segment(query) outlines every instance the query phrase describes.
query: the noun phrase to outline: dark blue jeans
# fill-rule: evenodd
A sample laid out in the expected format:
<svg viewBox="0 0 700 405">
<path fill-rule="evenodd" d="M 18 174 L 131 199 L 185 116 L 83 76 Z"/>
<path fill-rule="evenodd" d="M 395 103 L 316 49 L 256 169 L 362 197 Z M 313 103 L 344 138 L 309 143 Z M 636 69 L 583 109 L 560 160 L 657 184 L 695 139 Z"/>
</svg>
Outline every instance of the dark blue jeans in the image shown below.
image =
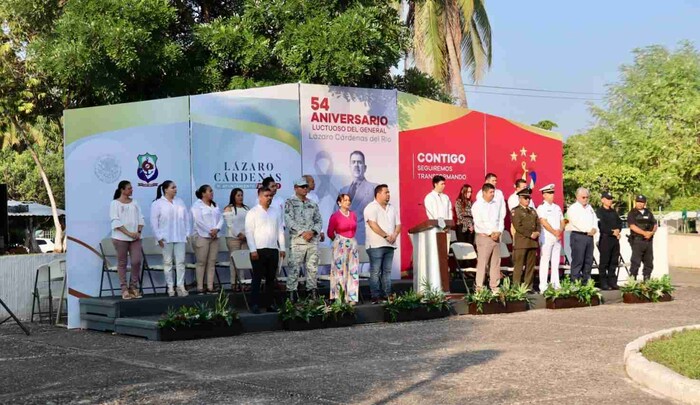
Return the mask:
<svg viewBox="0 0 700 405">
<path fill-rule="evenodd" d="M 572 232 L 570 236 L 571 252 L 572 259 L 571 266 L 571 279 L 574 280 L 581 279 L 584 283 L 590 280 L 593 260 L 593 247 L 594 249 L 593 237 L 583 234 Z"/>
<path fill-rule="evenodd" d="M 395 249 L 390 247 L 381 247 L 377 248 L 370 248 L 366 250 L 370 260 L 370 280 L 369 278 L 370 290 L 372 299 L 387 297 L 391 294 L 391 277 L 392 263 Z"/>
</svg>

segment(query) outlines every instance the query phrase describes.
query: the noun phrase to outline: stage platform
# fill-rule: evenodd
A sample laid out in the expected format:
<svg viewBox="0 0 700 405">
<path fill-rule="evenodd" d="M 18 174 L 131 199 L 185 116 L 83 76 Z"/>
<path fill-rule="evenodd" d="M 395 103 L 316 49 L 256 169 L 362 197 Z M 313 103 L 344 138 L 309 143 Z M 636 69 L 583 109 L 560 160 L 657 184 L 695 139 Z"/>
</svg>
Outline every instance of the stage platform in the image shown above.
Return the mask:
<svg viewBox="0 0 700 405">
<path fill-rule="evenodd" d="M 163 293 L 155 295 L 146 295 L 141 299 L 123 300 L 119 297 L 80 298 L 81 327 L 85 329 L 114 332 L 119 334 L 142 337 L 152 340 L 160 340 L 160 332 L 157 327 L 158 319 L 170 308 L 177 308 L 184 305 L 190 306 L 200 302 L 214 303 L 218 295 L 200 295 L 192 294 L 186 297 L 169 297 Z M 275 331 L 284 329 L 277 313 L 268 313 L 252 314 L 246 308 L 242 293 L 229 293 L 229 301 L 238 309 L 241 322 L 245 333 Z M 356 322 L 360 324 L 369 323 L 384 322 L 383 306 L 361 303 L 356 306 Z M 454 315 L 464 315 L 468 313 L 468 307 L 461 297 L 465 287 L 461 281 L 454 281 L 451 287 L 456 299 L 451 300 Z M 604 304 L 622 303 L 620 291 L 601 291 Z M 530 294 L 530 310 L 545 309 L 545 300 L 540 294 Z M 412 288 L 412 280 L 399 280 L 392 284 L 393 292 L 400 293 Z M 364 280 L 360 290 L 364 298 L 369 300 L 369 289 Z M 287 298 L 283 291 L 276 294 L 276 302 L 281 303 Z M 328 296 L 328 288 L 320 288 L 319 293 Z M 245 298 L 250 299 L 249 292 Z"/>
</svg>

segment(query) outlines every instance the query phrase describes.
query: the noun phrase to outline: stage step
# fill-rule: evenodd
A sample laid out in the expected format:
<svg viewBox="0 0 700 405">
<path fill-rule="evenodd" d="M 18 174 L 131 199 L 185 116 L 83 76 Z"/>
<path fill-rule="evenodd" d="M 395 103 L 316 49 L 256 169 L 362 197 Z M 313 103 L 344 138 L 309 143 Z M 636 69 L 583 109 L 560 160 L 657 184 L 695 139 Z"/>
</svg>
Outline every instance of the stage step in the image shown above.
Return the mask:
<svg viewBox="0 0 700 405">
<path fill-rule="evenodd" d="M 157 326 L 160 315 L 151 315 L 149 316 L 133 316 L 117 318 L 114 322 L 112 329 L 96 329 L 99 330 L 107 330 L 126 335 L 142 337 L 152 340 L 160 340 L 160 335 Z M 246 311 L 239 312 L 239 314 L 245 333 L 275 331 L 284 329 L 277 313 L 270 313 L 252 314 Z M 356 324 L 384 322 L 384 316 L 383 307 L 380 305 L 363 304 L 356 307 Z M 96 323 L 95 326 L 104 328 L 106 324 Z M 99 318 L 89 315 L 90 319 Z"/>
</svg>

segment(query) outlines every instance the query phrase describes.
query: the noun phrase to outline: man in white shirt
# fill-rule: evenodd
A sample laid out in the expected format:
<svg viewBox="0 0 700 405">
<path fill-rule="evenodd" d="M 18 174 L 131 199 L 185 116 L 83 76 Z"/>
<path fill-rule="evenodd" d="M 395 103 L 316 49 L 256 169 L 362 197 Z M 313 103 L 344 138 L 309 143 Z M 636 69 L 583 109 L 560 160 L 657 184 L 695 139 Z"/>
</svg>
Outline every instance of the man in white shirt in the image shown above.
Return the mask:
<svg viewBox="0 0 700 405">
<path fill-rule="evenodd" d="M 527 188 L 527 182 L 522 179 L 518 179 L 515 183 L 515 192 L 508 197 L 507 204 L 508 212 L 512 212 L 519 204 L 519 197 L 517 193 L 526 188 Z M 528 207 L 535 209 L 537 209 L 531 199 Z"/>
<path fill-rule="evenodd" d="M 271 175 L 262 180 L 262 188 L 267 188 L 270 190 L 272 198 L 271 206 L 274 207 L 283 213 L 284 211 L 285 199 L 280 195 L 278 195 L 278 191 L 280 186 L 277 182 Z M 282 218 L 283 224 L 284 226 L 284 218 Z"/>
<path fill-rule="evenodd" d="M 585 188 L 579 188 L 576 193 L 577 202 L 571 205 L 567 211 L 567 215 L 571 232 L 570 240 L 571 252 L 571 276 L 572 280 L 576 280 L 580 279 L 586 283 L 590 278 L 592 269 L 594 244 L 593 237 L 598 231 L 598 219 L 593 209 L 589 203 L 590 192 Z"/>
<path fill-rule="evenodd" d="M 503 194 L 501 190 L 497 189 L 497 183 L 498 179 L 495 173 L 488 173 L 485 177 L 485 183 L 490 184 L 494 187 L 494 198 L 496 202 L 500 202 L 501 210 L 499 214 L 501 221 L 504 221 L 506 214 L 506 202 Z M 476 198 L 477 202 L 484 199 L 483 192 L 478 192 Z"/>
<path fill-rule="evenodd" d="M 271 206 L 272 198 L 272 191 L 265 187 L 258 189 L 258 196 L 259 204 L 252 208 L 246 216 L 245 227 L 246 238 L 250 251 L 251 263 L 253 267 L 252 275 L 251 312 L 256 314 L 260 313 L 260 287 L 262 278 L 265 277 L 265 300 L 268 312 L 276 312 L 277 308 L 274 303 L 273 293 L 276 282 L 276 276 L 279 264 L 279 260 L 285 258 L 285 240 L 282 222 L 282 213 L 278 208 Z"/>
<path fill-rule="evenodd" d="M 396 243 L 401 231 L 401 225 L 397 209 L 389 203 L 390 193 L 387 184 L 381 184 L 375 187 L 375 199 L 365 207 L 363 214 L 366 221 L 366 239 L 365 243 L 370 262 L 370 291 L 373 304 L 377 304 L 391 295 L 391 274 L 394 252 L 397 247 Z"/>
<path fill-rule="evenodd" d="M 444 194 L 445 184 L 445 179 L 442 175 L 437 175 L 432 178 L 433 190 L 427 194 L 424 200 L 424 205 L 428 219 L 432 220 L 437 219 L 452 220 L 453 218 L 452 204 L 448 196 Z"/>
<path fill-rule="evenodd" d="M 501 212 L 506 210 L 503 207 L 504 201 L 495 199 L 495 186 L 490 183 L 486 183 L 482 186 L 481 193 L 481 199 L 477 199 L 472 208 L 472 213 L 474 221 L 475 239 L 477 254 L 477 274 L 476 279 L 477 291 L 483 288 L 487 264 L 490 269 L 489 285 L 492 291 L 497 292 L 500 279 L 500 236 L 503 232 L 504 222 Z"/>
<path fill-rule="evenodd" d="M 542 295 L 548 286 L 547 280 L 551 270 L 550 282 L 555 289 L 560 288 L 559 279 L 559 267 L 561 251 L 561 237 L 564 231 L 564 220 L 561 208 L 554 203 L 554 184 L 549 184 L 540 189 L 543 196 L 543 203 L 537 208 L 537 212 L 542 228 L 540 236 L 539 290 Z"/>
</svg>

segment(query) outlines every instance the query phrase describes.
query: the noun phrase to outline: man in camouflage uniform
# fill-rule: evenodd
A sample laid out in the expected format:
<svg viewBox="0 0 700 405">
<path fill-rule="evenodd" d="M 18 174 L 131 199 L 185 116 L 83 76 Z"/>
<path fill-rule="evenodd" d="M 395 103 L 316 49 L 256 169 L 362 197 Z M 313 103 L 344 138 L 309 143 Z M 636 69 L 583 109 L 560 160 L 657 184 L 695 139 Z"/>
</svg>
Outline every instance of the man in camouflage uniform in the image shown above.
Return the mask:
<svg viewBox="0 0 700 405">
<path fill-rule="evenodd" d="M 291 240 L 288 261 L 289 272 L 286 286 L 290 299 L 294 300 L 297 291 L 300 266 L 304 263 L 306 270 L 306 289 L 311 296 L 316 297 L 318 263 L 319 265 L 318 246 L 319 238 L 322 231 L 322 218 L 317 204 L 307 198 L 308 190 L 308 184 L 306 179 L 302 177 L 296 181 L 294 187 L 295 195 L 288 199 L 285 204 L 284 214 L 286 227 Z"/>
</svg>

